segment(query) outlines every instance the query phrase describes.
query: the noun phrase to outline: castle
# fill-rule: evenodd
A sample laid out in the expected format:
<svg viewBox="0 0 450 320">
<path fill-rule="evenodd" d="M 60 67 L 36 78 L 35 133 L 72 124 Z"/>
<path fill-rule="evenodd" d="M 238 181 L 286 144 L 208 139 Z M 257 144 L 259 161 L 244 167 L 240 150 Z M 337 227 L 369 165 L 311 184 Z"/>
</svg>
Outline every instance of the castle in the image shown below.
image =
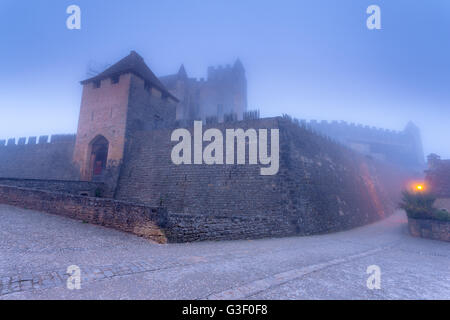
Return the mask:
<svg viewBox="0 0 450 320">
<path fill-rule="evenodd" d="M 411 124 L 401 133 L 338 123 L 308 123 L 286 117 L 260 118 L 247 110 L 245 69 L 239 59 L 232 67 L 209 69 L 207 82 L 188 78 L 183 65 L 177 74 L 159 78 L 148 68 L 143 58 L 134 52 L 99 74 L 81 82 L 83 89 L 77 133 L 73 135 L 54 135 L 48 143 L 48 137 L 21 139 L 15 144 L 14 140 L 0 142 L 0 200 L 16 204 L 26 203 L 28 207 L 46 209 L 61 212 L 76 210 L 69 216 L 79 218 L 85 212 L 94 212 L 86 220 L 151 237 L 156 234 L 170 241 L 183 241 L 231 239 L 318 233 L 342 230 L 377 220 L 391 212 L 404 181 L 420 169 L 424 161 L 419 130 Z M 182 126 L 193 132 L 192 120 L 204 120 L 205 126 L 224 130 L 228 128 L 277 129 L 280 133 L 280 154 L 279 173 L 273 176 L 260 176 L 260 165 L 175 165 L 170 159 L 170 151 L 174 145 L 170 137 L 173 130 Z M 149 221 L 153 215 L 143 215 L 147 207 L 167 209 L 168 216 Z M 85 196 L 102 198 L 95 203 L 95 210 Z M 34 194 L 34 189 L 46 193 Z"/>
<path fill-rule="evenodd" d="M 189 78 L 183 64 L 177 74 L 161 77 L 160 79 L 167 89 L 180 99 L 177 109 L 176 116 L 176 120 L 201 120 L 205 121 L 209 118 L 217 118 L 218 121 L 224 121 L 225 115 L 236 115 L 237 120 L 242 120 L 245 111 L 247 111 L 247 82 L 244 68 L 242 62 L 238 59 L 232 67 L 228 65 L 225 67 L 219 66 L 218 68 L 212 67 L 208 67 L 208 75 L 206 80 L 202 79 L 198 80 L 193 78 Z"/>
<path fill-rule="evenodd" d="M 379 160 L 394 163 L 400 166 L 404 166 L 421 171 L 425 168 L 425 160 L 421 137 L 420 129 L 414 123 L 410 122 L 406 125 L 405 129 L 401 131 L 386 130 L 373 127 L 358 125 L 353 123 L 349 124 L 343 121 L 334 121 L 330 123 L 323 121 L 320 122 L 314 121 L 307 123 L 311 129 L 328 136 L 360 153 L 373 157 Z"/>
</svg>

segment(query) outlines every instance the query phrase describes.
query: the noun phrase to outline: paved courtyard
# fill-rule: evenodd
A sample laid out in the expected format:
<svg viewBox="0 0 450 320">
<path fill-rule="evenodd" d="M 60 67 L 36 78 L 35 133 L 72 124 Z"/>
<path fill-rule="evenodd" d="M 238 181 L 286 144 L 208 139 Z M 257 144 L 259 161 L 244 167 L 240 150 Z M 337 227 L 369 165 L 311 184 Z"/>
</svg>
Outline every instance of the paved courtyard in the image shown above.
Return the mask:
<svg viewBox="0 0 450 320">
<path fill-rule="evenodd" d="M 450 299 L 450 244 L 431 240 L 412 238 L 407 234 L 406 217 L 402 211 L 383 221 L 349 231 L 326 235 L 247 241 L 209 242 L 186 244 L 158 245 L 132 235 L 48 214 L 0 205 L 0 299 Z M 67 267 L 73 265 L 81 267 L 81 290 L 69 290 L 66 285 Z M 369 276 L 366 271 L 372 264 L 381 268 L 381 290 L 368 290 L 366 283 Z"/>
</svg>

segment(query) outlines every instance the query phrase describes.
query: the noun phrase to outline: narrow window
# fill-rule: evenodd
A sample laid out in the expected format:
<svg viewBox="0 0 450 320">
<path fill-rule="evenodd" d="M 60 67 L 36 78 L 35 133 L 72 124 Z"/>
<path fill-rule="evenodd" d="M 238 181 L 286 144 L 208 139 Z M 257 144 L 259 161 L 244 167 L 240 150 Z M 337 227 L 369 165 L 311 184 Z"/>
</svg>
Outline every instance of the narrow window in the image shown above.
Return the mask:
<svg viewBox="0 0 450 320">
<path fill-rule="evenodd" d="M 111 79 L 111 83 L 113 84 L 115 84 L 119 83 L 120 75 L 115 75 L 117 76 L 113 76 Z"/>
<path fill-rule="evenodd" d="M 101 86 L 101 81 L 99 80 L 95 81 L 94 81 L 93 85 L 95 89 L 102 87 Z"/>
</svg>

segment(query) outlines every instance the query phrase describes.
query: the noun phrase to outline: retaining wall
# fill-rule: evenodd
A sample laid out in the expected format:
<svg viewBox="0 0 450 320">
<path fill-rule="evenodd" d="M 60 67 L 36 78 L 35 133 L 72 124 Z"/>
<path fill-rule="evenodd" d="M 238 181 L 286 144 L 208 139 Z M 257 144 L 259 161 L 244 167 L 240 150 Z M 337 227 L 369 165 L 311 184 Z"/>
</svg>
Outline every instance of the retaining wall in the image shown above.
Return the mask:
<svg viewBox="0 0 450 320">
<path fill-rule="evenodd" d="M 0 203 L 49 213 L 67 217 L 131 233 L 164 244 L 167 240 L 162 229 L 167 223 L 167 211 L 162 208 L 145 206 L 109 199 L 104 199 L 80 196 L 37 190 L 0 185 Z"/>
<path fill-rule="evenodd" d="M 80 195 L 94 197 L 101 197 L 105 194 L 105 190 L 106 186 L 102 183 L 81 181 L 55 180 L 26 179 L 12 178 L 4 178 L 0 177 L 0 185 L 5 185 L 25 188 L 41 190 L 55 192 L 72 194 L 73 195 Z"/>
<path fill-rule="evenodd" d="M 438 240 L 446 241 L 450 242 L 450 221 L 444 221 L 424 219 L 418 219 L 408 218 L 408 223 L 409 231 L 412 236 Z"/>
</svg>

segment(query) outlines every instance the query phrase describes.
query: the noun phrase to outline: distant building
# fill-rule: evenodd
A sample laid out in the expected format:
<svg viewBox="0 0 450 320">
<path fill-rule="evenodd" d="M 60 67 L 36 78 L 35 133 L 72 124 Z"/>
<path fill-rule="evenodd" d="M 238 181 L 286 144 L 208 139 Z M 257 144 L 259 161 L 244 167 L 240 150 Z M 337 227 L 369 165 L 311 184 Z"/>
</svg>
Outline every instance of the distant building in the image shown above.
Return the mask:
<svg viewBox="0 0 450 320">
<path fill-rule="evenodd" d="M 439 197 L 450 198 L 450 160 L 442 160 L 439 155 L 433 154 L 428 155 L 428 169 L 426 172 L 426 180 L 431 192 L 435 195 Z"/>
<path fill-rule="evenodd" d="M 420 129 L 410 121 L 403 131 L 395 131 L 366 126 L 358 125 L 341 121 L 335 121 L 331 122 L 323 121 L 311 121 L 303 123 L 315 131 L 328 136 L 356 151 L 379 160 L 385 161 L 406 167 L 415 168 L 419 171 L 423 170 L 425 166 L 425 158 L 422 143 Z"/>
<path fill-rule="evenodd" d="M 207 79 L 195 79 L 189 77 L 183 64 L 176 74 L 160 77 L 161 81 L 170 92 L 180 100 L 177 109 L 176 116 L 177 120 L 205 120 L 210 117 L 217 118 L 221 123 L 227 114 L 235 114 L 238 120 L 242 120 L 244 112 L 247 111 L 247 83 L 244 66 L 239 59 L 232 66 L 220 67 L 209 67 Z"/>
</svg>

